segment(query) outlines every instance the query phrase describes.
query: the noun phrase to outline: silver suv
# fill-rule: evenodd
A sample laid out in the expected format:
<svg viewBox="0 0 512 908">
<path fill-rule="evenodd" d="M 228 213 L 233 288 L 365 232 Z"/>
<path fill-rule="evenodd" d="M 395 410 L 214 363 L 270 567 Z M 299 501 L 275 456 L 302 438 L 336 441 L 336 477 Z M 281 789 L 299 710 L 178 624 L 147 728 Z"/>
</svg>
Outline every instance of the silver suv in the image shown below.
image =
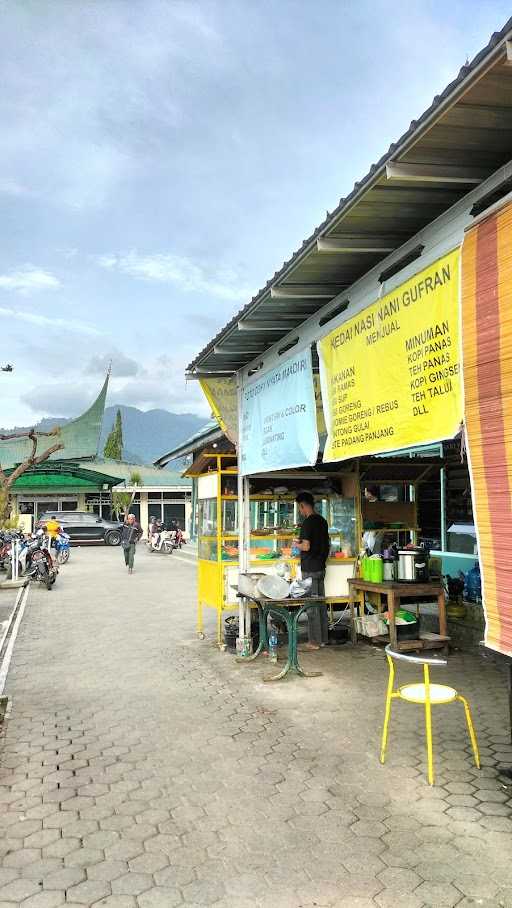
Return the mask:
<svg viewBox="0 0 512 908">
<path fill-rule="evenodd" d="M 108 545 L 120 545 L 123 522 L 106 520 L 93 513 L 77 511 L 48 511 L 43 514 L 36 524 L 39 528 L 54 517 L 59 522 L 63 530 L 69 534 L 72 542 L 103 542 Z"/>
</svg>

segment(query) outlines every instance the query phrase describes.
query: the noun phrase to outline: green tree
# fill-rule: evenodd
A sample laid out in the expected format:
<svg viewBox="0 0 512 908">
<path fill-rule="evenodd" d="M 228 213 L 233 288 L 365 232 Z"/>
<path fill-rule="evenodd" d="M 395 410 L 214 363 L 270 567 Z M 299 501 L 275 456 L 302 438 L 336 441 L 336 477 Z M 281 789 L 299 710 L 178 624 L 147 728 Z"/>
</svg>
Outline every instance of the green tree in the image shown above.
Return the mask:
<svg viewBox="0 0 512 908">
<path fill-rule="evenodd" d="M 9 472 L 5 472 L 0 465 L 0 526 L 6 526 L 10 518 L 11 506 L 11 490 L 16 480 L 28 470 L 47 460 L 51 454 L 65 447 L 61 442 L 57 442 L 38 455 L 37 450 L 40 437 L 60 436 L 60 427 L 56 427 L 48 432 L 37 432 L 33 429 L 27 432 L 4 435 L 0 435 L 0 441 L 9 440 L 15 438 L 29 438 L 33 447 L 26 459 Z"/>
<path fill-rule="evenodd" d="M 104 449 L 104 457 L 118 461 L 122 461 L 123 445 L 122 419 L 120 409 L 118 409 L 112 430 L 107 439 Z"/>
<path fill-rule="evenodd" d="M 111 496 L 112 498 L 112 507 L 118 518 L 118 519 L 125 518 L 129 512 L 137 490 L 134 488 L 132 492 L 126 491 L 112 490 Z M 129 483 L 132 487 L 139 487 L 142 483 L 140 471 L 134 470 L 130 472 Z"/>
</svg>

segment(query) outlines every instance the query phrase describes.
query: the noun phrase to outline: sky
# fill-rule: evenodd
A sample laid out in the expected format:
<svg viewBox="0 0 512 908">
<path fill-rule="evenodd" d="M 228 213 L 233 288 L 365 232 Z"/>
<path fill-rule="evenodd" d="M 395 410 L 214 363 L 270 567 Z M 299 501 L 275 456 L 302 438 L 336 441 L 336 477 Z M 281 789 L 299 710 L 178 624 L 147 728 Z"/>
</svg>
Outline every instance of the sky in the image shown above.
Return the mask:
<svg viewBox="0 0 512 908">
<path fill-rule="evenodd" d="M 2 52 L 0 59 L 0 211 L 3 229 L 0 247 L 0 364 L 14 363 L 13 373 L 0 373 L 0 426 L 29 425 L 44 416 L 78 416 L 97 395 L 109 363 L 113 362 L 109 403 L 209 415 L 197 383 L 184 381 L 184 367 L 269 278 L 379 158 L 511 14 L 508 3 L 497 0 L 389 4 L 389 0 L 31 0 L 0 0 Z"/>
</svg>

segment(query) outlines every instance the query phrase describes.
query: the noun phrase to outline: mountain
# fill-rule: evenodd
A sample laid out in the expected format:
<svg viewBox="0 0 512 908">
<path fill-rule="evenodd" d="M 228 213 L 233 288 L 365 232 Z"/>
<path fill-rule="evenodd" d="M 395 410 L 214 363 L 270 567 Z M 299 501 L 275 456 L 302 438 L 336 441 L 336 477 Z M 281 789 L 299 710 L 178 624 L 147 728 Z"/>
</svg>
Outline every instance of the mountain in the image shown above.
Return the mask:
<svg viewBox="0 0 512 908">
<path fill-rule="evenodd" d="M 111 431 L 118 408 L 122 416 L 124 448 L 123 446 L 123 460 L 133 463 L 150 463 L 185 440 L 205 424 L 206 420 L 193 414 L 176 414 L 160 408 L 143 412 L 137 408 L 123 405 L 114 405 L 106 408 L 100 437 L 99 451 L 102 455 L 107 436 Z M 56 425 L 62 425 L 70 421 L 68 418 L 46 417 L 33 426 L 36 430 L 47 431 Z M 17 427 L 13 429 L 0 429 L 0 434 L 27 431 L 32 427 Z"/>
<path fill-rule="evenodd" d="M 112 428 L 118 408 L 120 409 L 122 417 L 124 448 L 123 456 L 126 461 L 137 463 L 150 463 L 185 440 L 205 424 L 206 420 L 193 414 L 176 414 L 160 408 L 143 412 L 137 408 L 122 405 L 118 406 L 106 407 L 100 440 L 100 452 L 102 452 L 108 435 Z"/>
</svg>

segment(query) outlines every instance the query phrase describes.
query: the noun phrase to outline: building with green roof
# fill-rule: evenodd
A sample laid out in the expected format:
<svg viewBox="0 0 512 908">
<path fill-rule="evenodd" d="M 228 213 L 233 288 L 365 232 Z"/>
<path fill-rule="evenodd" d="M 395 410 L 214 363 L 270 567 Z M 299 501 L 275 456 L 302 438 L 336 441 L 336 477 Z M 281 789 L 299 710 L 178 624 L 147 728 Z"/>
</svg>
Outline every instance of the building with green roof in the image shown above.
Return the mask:
<svg viewBox="0 0 512 908">
<path fill-rule="evenodd" d="M 98 396 L 82 416 L 62 425 L 58 437 L 40 438 L 37 454 L 57 441 L 64 447 L 51 455 L 47 461 L 25 472 L 14 483 L 12 489 L 13 513 L 18 514 L 26 530 L 30 530 L 44 511 L 87 510 L 109 519 L 112 512 L 112 489 L 131 491 L 134 496 L 131 508 L 146 531 L 150 517 L 156 517 L 166 523 L 176 518 L 184 529 L 189 527 L 191 506 L 191 480 L 183 477 L 179 473 L 149 465 L 133 464 L 102 458 L 98 451 L 109 378 L 108 374 Z M 28 438 L 0 441 L 0 465 L 8 473 L 28 457 L 32 446 Z"/>
</svg>

